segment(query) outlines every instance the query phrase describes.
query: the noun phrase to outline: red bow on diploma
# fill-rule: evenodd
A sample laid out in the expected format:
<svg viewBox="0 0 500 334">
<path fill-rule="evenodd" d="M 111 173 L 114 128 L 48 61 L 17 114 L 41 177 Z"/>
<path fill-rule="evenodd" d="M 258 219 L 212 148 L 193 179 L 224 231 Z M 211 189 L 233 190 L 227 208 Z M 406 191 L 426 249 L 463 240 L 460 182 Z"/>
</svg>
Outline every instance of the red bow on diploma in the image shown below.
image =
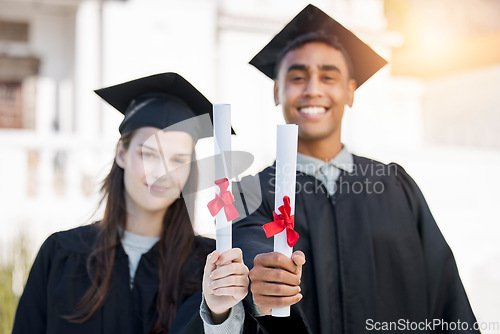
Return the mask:
<svg viewBox="0 0 500 334">
<path fill-rule="evenodd" d="M 264 230 L 268 238 L 277 234 L 281 232 L 286 229 L 287 238 L 287 242 L 290 247 L 293 247 L 299 239 L 299 235 L 294 229 L 294 215 L 290 215 L 291 212 L 290 199 L 288 196 L 284 196 L 283 201 L 284 205 L 280 206 L 278 209 L 282 214 L 276 214 L 273 210 L 274 221 L 263 225 Z"/>
<path fill-rule="evenodd" d="M 216 216 L 223 207 L 226 217 L 227 221 L 231 221 L 239 217 L 239 215 L 234 205 L 232 204 L 235 200 L 233 194 L 229 191 L 227 189 L 229 185 L 229 182 L 227 178 L 223 178 L 215 181 L 215 184 L 219 187 L 220 191 L 219 194 L 216 194 L 214 199 L 209 202 L 207 206 L 212 216 Z"/>
</svg>

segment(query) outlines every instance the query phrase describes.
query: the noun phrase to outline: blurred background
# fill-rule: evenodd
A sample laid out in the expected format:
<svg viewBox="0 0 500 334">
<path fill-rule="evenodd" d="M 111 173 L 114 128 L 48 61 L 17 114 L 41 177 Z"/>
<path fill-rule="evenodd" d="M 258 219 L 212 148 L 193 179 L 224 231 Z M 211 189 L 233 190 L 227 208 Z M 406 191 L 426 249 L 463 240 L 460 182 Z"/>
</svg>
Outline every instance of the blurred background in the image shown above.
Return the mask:
<svg viewBox="0 0 500 334">
<path fill-rule="evenodd" d="M 100 182 L 110 168 L 119 134 L 120 113 L 105 104 L 93 93 L 95 89 L 152 74 L 169 71 L 178 72 L 200 89 L 212 102 L 232 104 L 233 126 L 238 136 L 233 138 L 233 149 L 251 152 L 257 158 L 246 174 L 254 174 L 273 161 L 275 154 L 275 125 L 284 123 L 279 107 L 274 107 L 271 81 L 247 63 L 308 1 L 248 0 L 0 0 L 0 333 L 10 333 L 17 300 L 34 257 L 44 239 L 53 232 L 85 224 L 101 217 L 98 208 Z M 422 189 L 439 226 L 455 255 L 462 279 L 478 321 L 485 323 L 483 333 L 500 333 L 500 135 L 500 0 L 325 0 L 312 2 L 355 33 L 391 63 L 356 91 L 354 106 L 345 112 L 342 140 L 351 152 L 386 162 L 398 162 L 412 175 Z M 201 193 L 196 227 L 200 234 L 213 235 L 213 221 L 205 207 L 211 193 Z M 197 147 L 199 157 L 213 155 L 212 142 L 205 139 Z"/>
</svg>

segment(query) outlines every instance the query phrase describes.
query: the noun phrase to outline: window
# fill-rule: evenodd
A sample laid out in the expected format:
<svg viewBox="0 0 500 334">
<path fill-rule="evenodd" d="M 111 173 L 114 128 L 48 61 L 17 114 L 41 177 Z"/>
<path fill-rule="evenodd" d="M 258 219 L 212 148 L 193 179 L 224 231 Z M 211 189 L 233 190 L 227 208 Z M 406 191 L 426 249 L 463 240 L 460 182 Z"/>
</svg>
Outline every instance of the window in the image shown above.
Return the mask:
<svg viewBox="0 0 500 334">
<path fill-rule="evenodd" d="M 11 128 L 18 129 L 23 127 L 22 100 L 21 88 L 22 86 L 20 82 L 0 82 L 0 128 Z"/>
</svg>

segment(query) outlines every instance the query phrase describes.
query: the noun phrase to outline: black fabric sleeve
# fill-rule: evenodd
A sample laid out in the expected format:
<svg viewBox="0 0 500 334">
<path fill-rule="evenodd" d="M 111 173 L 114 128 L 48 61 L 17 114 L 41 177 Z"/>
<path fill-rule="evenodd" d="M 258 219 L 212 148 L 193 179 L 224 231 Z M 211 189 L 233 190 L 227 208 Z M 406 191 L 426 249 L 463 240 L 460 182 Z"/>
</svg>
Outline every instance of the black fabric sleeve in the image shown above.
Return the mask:
<svg viewBox="0 0 500 334">
<path fill-rule="evenodd" d="M 169 329 L 169 333 L 174 334 L 188 334 L 203 333 L 203 322 L 199 314 L 199 306 L 201 302 L 201 291 L 199 291 L 192 295 L 183 302 L 177 310 L 177 313 L 174 321 Z"/>
<path fill-rule="evenodd" d="M 429 298 L 429 308 L 432 319 L 440 319 L 446 322 L 455 322 L 459 321 L 468 323 L 469 330 L 460 333 L 480 333 L 472 329 L 476 320 L 459 276 L 455 260 L 451 250 L 438 227 L 420 190 L 414 181 L 405 171 L 402 167 L 397 166 L 397 174 L 405 192 L 412 211 L 415 216 L 423 250 L 426 270 L 427 283 Z M 444 326 L 442 333 L 450 333 L 453 331 L 447 331 Z"/>
<path fill-rule="evenodd" d="M 19 302 L 16 314 L 12 333 L 17 334 L 46 333 L 47 313 L 47 283 L 49 272 L 51 268 L 51 259 L 55 247 L 57 235 L 53 234 L 43 243 L 31 269 L 24 291 Z"/>
</svg>

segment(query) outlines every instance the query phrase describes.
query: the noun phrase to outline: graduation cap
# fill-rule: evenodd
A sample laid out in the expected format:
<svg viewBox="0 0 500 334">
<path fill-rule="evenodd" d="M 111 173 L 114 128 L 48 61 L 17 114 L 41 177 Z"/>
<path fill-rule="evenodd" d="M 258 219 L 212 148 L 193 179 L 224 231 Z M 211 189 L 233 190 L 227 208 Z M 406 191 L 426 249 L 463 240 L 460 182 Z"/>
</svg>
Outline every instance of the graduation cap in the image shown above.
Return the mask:
<svg viewBox="0 0 500 334">
<path fill-rule="evenodd" d="M 335 36 L 340 44 L 344 47 L 348 54 L 353 65 L 354 75 L 358 88 L 363 83 L 388 62 L 380 56 L 350 31 L 321 10 L 313 5 L 309 4 L 280 31 L 249 63 L 254 66 L 271 79 L 275 79 L 276 63 L 281 52 L 293 41 L 304 34 L 316 32 L 330 36 Z"/>
<path fill-rule="evenodd" d="M 164 129 L 185 131 L 192 135 L 195 141 L 201 138 L 212 136 L 211 126 L 204 126 L 194 121 L 186 121 L 197 116 L 208 114 L 213 123 L 212 104 L 190 83 L 177 73 L 167 72 L 137 79 L 116 85 L 96 90 L 94 92 L 126 116 L 119 127 L 119 132 L 123 134 L 141 127 L 149 126 Z M 183 127 L 174 125 L 183 123 Z"/>
</svg>

